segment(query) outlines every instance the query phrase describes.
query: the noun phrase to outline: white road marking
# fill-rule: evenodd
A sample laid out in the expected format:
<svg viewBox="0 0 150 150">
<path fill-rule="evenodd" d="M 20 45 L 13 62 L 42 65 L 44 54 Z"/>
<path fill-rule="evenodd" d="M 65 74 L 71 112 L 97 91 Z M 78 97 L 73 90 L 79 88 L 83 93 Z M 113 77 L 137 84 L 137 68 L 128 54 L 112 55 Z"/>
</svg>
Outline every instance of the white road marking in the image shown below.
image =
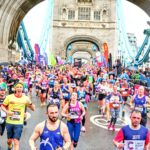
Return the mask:
<svg viewBox="0 0 150 150">
<path fill-rule="evenodd" d="M 90 117 L 90 121 L 97 126 L 103 128 L 104 129 L 108 129 L 107 126 L 108 124 L 106 118 L 102 118 L 104 117 L 101 115 L 95 115 Z M 114 130 L 119 131 L 122 126 L 127 125 L 127 122 L 126 121 L 121 119 L 122 118 L 118 118 L 118 120 L 116 124 L 116 129 Z M 121 124 L 118 124 L 118 122 L 121 122 Z"/>
</svg>

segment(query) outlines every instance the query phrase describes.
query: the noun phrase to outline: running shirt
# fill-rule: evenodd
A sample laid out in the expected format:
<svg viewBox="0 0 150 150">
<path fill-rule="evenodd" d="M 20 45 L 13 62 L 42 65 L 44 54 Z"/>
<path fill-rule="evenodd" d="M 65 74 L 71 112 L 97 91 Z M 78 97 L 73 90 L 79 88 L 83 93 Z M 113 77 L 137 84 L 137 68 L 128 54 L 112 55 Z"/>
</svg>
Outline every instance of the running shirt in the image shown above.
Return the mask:
<svg viewBox="0 0 150 150">
<path fill-rule="evenodd" d="M 72 106 L 70 102 L 69 105 L 69 110 L 68 111 L 70 115 L 71 119 L 70 121 L 73 121 L 74 123 L 78 123 L 82 120 L 80 118 L 81 114 L 81 110 L 79 104 L 79 102 L 77 101 L 75 106 Z"/>
<path fill-rule="evenodd" d="M 85 98 L 86 94 L 85 90 L 78 90 L 77 93 L 79 99 Z"/>
<path fill-rule="evenodd" d="M 86 94 L 85 90 L 81 89 L 83 90 L 78 90 L 77 92 L 78 98 L 83 105 L 85 109 L 87 106 L 86 99 L 85 101 Z"/>
<path fill-rule="evenodd" d="M 140 111 L 143 115 L 144 114 L 146 113 L 146 107 L 145 109 L 144 104 L 146 104 L 146 96 L 144 96 L 141 98 L 137 97 L 139 96 L 137 94 L 134 99 L 134 105 L 135 109 Z"/>
<path fill-rule="evenodd" d="M 63 95 L 63 97 L 65 100 L 69 100 L 70 98 L 70 93 L 66 90 L 69 90 L 69 86 L 68 85 L 64 86 L 66 85 L 62 85 L 61 88 Z"/>
<path fill-rule="evenodd" d="M 41 86 L 43 90 L 46 90 L 48 86 L 48 84 L 47 80 L 43 80 L 41 83 Z"/>
<path fill-rule="evenodd" d="M 119 131 L 114 140 L 118 142 L 119 142 L 123 141 L 124 143 L 124 149 L 122 150 L 144 150 L 145 143 L 147 145 L 149 142 L 149 136 L 148 129 L 141 125 L 140 124 L 140 128 L 138 130 L 134 130 L 128 125 L 124 127 Z"/>
<path fill-rule="evenodd" d="M 129 96 L 129 87 L 130 86 L 121 84 L 120 86 L 121 90 L 121 94 L 124 98 L 125 97 Z"/>
<path fill-rule="evenodd" d="M 26 106 L 30 103 L 31 103 L 31 102 L 27 96 L 23 95 L 21 95 L 23 96 L 19 98 L 17 97 L 13 94 L 7 96 L 6 97 L 3 103 L 4 106 L 8 107 L 8 111 L 13 112 L 14 112 L 14 115 L 12 116 L 7 115 L 6 122 L 6 123 L 13 124 L 23 124 L 24 122 L 24 114 Z"/>
<path fill-rule="evenodd" d="M 49 130 L 46 125 L 47 123 L 47 121 L 45 121 L 45 125 L 42 133 L 40 137 L 40 149 L 38 150 L 55 150 L 60 147 L 62 148 L 63 146 L 63 138 L 61 134 L 60 128 L 61 122 L 60 123 L 59 127 L 55 130 L 53 131 Z"/>
<path fill-rule="evenodd" d="M 120 107 L 120 102 L 122 102 L 122 98 L 120 94 L 118 93 L 114 94 L 116 93 L 110 93 L 112 94 L 108 95 L 106 99 L 109 100 L 109 106 L 110 108 L 119 109 Z"/>
<path fill-rule="evenodd" d="M 50 93 L 50 97 L 49 102 L 51 103 L 55 103 L 59 106 L 57 107 L 60 108 L 60 90 L 54 91 L 54 89 L 52 89 L 52 91 Z"/>
</svg>

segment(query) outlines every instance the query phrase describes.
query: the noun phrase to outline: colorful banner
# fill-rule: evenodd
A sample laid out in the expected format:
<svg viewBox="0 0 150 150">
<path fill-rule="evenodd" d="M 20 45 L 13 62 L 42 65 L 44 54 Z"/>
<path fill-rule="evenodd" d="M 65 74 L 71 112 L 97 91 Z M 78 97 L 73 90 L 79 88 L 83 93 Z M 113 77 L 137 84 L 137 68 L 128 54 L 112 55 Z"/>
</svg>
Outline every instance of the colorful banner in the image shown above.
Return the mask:
<svg viewBox="0 0 150 150">
<path fill-rule="evenodd" d="M 40 51 L 39 45 L 37 44 L 34 45 L 35 53 L 35 60 L 37 64 L 39 63 Z"/>
<path fill-rule="evenodd" d="M 97 51 L 96 54 L 96 58 L 97 66 L 100 67 L 107 67 L 106 61 L 103 55 L 103 53 L 102 55 L 100 51 Z"/>
<path fill-rule="evenodd" d="M 49 63 L 51 66 L 55 66 L 57 63 L 55 56 L 51 53 L 49 57 Z"/>
<path fill-rule="evenodd" d="M 108 46 L 106 42 L 104 44 L 103 42 L 104 53 L 104 57 L 106 61 L 106 63 L 108 63 L 108 59 L 109 55 Z"/>
<path fill-rule="evenodd" d="M 63 62 L 60 56 L 56 56 L 57 63 L 60 65 L 64 64 L 63 63 Z"/>
</svg>

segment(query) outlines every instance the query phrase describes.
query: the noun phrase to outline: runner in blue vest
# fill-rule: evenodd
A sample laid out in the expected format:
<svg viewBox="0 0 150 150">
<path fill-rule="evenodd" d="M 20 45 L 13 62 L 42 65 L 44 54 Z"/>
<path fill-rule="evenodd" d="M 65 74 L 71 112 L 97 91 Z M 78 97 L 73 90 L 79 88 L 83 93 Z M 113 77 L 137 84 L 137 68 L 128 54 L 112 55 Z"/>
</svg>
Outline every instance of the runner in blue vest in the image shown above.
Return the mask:
<svg viewBox="0 0 150 150">
<path fill-rule="evenodd" d="M 141 122 L 140 124 L 144 126 L 146 126 L 147 120 L 147 107 L 150 107 L 150 101 L 149 97 L 144 94 L 144 90 L 145 90 L 143 86 L 140 86 L 138 89 L 137 94 L 134 95 L 131 99 L 131 104 L 130 104 L 132 109 L 135 109 L 141 112 L 142 113 L 142 117 Z"/>
<path fill-rule="evenodd" d="M 67 150 L 69 147 L 71 143 L 71 142 L 67 126 L 61 121 L 58 118 L 59 113 L 57 104 L 51 103 L 50 102 L 47 106 L 47 113 L 48 119 L 40 123 L 36 126 L 34 131 L 31 137 L 30 138 L 29 142 L 31 150 L 37 150 L 36 145 L 35 147 L 35 142 L 40 136 L 40 145 L 39 150 Z"/>
</svg>

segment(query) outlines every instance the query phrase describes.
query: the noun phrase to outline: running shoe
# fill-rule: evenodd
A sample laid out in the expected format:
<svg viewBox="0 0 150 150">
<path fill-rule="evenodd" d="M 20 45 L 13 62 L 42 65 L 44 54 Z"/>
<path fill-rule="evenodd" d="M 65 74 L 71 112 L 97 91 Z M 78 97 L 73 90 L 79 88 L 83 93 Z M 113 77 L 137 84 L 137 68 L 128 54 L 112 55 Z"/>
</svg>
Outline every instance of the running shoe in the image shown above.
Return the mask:
<svg viewBox="0 0 150 150">
<path fill-rule="evenodd" d="M 9 144 L 11 145 L 8 145 L 8 149 L 6 150 L 12 150 L 13 146 L 13 144 Z"/>
<path fill-rule="evenodd" d="M 74 148 L 78 147 L 77 146 L 77 142 L 74 142 L 73 145 Z"/>
<path fill-rule="evenodd" d="M 112 130 L 115 131 L 115 125 L 112 125 Z"/>
<path fill-rule="evenodd" d="M 81 130 L 82 132 L 86 132 L 86 130 L 84 126 L 82 126 Z"/>
</svg>

